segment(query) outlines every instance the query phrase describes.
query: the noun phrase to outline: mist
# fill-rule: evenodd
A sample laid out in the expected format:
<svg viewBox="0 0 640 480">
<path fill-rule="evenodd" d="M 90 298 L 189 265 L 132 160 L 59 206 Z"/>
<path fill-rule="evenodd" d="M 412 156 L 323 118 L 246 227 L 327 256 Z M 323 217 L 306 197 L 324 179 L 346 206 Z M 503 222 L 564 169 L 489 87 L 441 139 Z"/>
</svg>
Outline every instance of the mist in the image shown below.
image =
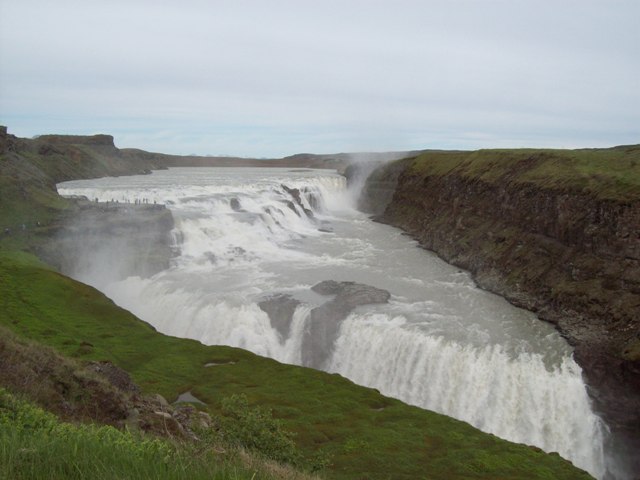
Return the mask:
<svg viewBox="0 0 640 480">
<path fill-rule="evenodd" d="M 170 212 L 163 206 L 131 203 L 109 202 L 98 203 L 86 200 L 79 203 L 79 212 L 68 219 L 60 230 L 46 248 L 45 257 L 62 272 L 82 282 L 101 289 L 109 284 L 131 276 L 148 277 L 170 267 L 170 260 L 174 255 L 172 235 L 173 219 Z"/>
</svg>

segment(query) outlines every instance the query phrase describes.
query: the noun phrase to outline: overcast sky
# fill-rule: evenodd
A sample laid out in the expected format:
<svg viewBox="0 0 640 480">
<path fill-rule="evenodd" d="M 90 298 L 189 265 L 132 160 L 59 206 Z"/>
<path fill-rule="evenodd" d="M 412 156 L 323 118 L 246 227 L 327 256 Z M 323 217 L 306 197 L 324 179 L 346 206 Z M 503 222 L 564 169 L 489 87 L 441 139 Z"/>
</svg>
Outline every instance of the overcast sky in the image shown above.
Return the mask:
<svg viewBox="0 0 640 480">
<path fill-rule="evenodd" d="M 301 152 L 379 151 L 431 148 L 530 147 L 590 147 L 640 143 L 640 1 L 593 0 L 451 0 L 435 1 L 293 0 L 233 1 L 91 0 L 0 0 L 0 123 L 22 138 L 44 133 L 113 134 L 119 147 L 135 147 L 162 152 L 275 157 Z"/>
</svg>

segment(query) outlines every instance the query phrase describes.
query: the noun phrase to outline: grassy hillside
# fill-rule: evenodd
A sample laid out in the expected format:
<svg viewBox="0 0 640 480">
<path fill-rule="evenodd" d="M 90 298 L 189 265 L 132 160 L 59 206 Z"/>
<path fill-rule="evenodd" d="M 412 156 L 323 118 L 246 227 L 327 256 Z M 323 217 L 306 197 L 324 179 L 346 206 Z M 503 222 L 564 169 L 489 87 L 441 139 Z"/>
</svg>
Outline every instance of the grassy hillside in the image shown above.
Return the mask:
<svg viewBox="0 0 640 480">
<path fill-rule="evenodd" d="M 110 363 L 85 361 L 61 355 L 51 348 L 17 336 L 0 324 L 0 386 L 0 418 L 0 478 L 12 479 L 89 478 L 149 478 L 206 478 L 233 479 L 256 478 L 296 480 L 313 480 L 318 478 L 301 470 L 323 467 L 324 463 L 318 458 L 311 463 L 303 458 L 287 432 L 269 412 L 249 405 L 244 396 L 226 398 L 222 401 L 224 416 L 213 419 L 204 412 L 197 412 L 192 406 L 182 403 L 172 406 L 157 394 L 143 394 L 124 371 Z"/>
<path fill-rule="evenodd" d="M 274 479 L 279 477 L 233 460 L 213 461 L 201 452 L 182 447 L 165 440 L 140 436 L 108 426 L 88 425 L 78 425 L 62 422 L 55 416 L 15 396 L 0 387 L 0 478 L 16 480 L 85 479 L 105 480 L 122 479 L 152 480 L 156 479 L 235 480 L 255 478 L 258 471 L 261 478 Z"/>
<path fill-rule="evenodd" d="M 601 149 L 562 150 L 550 149 L 506 149 L 480 150 L 471 152 L 439 151 L 426 152 L 418 156 L 414 162 L 411 171 L 416 174 L 426 175 L 445 175 L 451 173 L 492 183 L 503 182 L 530 183 L 547 188 L 589 192 L 600 198 L 609 199 L 640 199 L 640 145 Z"/>
</svg>

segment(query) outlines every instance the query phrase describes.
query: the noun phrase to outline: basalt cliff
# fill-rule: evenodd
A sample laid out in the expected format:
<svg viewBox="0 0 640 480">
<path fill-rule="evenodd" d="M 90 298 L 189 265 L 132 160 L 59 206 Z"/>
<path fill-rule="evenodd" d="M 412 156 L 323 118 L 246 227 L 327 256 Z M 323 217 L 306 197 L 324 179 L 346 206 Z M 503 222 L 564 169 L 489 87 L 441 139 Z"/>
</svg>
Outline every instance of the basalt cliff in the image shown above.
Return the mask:
<svg viewBox="0 0 640 480">
<path fill-rule="evenodd" d="M 552 322 L 575 349 L 575 358 L 582 367 L 596 408 L 616 434 L 618 448 L 639 452 L 640 440 L 640 145 L 598 150 L 489 150 L 473 152 L 425 152 L 420 156 L 381 166 L 369 176 L 360 199 L 360 208 L 374 214 L 378 220 L 401 228 L 416 238 L 423 247 L 433 251 L 447 261 L 471 272 L 479 286 L 503 296 L 516 305 L 533 311 L 543 320 Z"/>
</svg>

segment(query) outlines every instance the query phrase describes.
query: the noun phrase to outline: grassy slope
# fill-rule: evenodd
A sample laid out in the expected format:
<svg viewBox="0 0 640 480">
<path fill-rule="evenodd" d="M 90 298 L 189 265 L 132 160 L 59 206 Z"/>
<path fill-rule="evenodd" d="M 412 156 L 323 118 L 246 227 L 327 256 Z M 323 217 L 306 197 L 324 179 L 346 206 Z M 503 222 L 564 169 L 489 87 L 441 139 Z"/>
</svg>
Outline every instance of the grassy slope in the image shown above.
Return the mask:
<svg viewBox="0 0 640 480">
<path fill-rule="evenodd" d="M 197 452 L 190 452 L 164 440 L 139 437 L 126 431 L 120 431 L 110 426 L 74 425 L 59 421 L 55 416 L 19 399 L 0 388 L 0 478 L 16 480 L 83 479 L 90 478 L 95 480 L 128 479 L 201 479 L 236 480 L 253 478 L 255 470 L 240 466 L 235 462 L 213 462 Z"/>
<path fill-rule="evenodd" d="M 424 175 L 443 175 L 451 173 L 492 183 L 503 181 L 518 183 L 531 183 L 547 188 L 587 191 L 601 198 L 631 200 L 640 198 L 640 145 L 603 149 L 559 150 L 549 149 L 507 149 L 481 150 L 470 152 L 427 152 L 417 157 L 412 166 L 413 173 Z"/>
<path fill-rule="evenodd" d="M 188 390 L 207 403 L 215 414 L 222 398 L 234 393 L 245 393 L 253 403 L 269 406 L 288 428 L 297 433 L 296 441 L 310 454 L 321 449 L 333 455 L 333 465 L 326 475 L 335 478 L 590 478 L 558 457 L 549 455 L 535 449 L 510 443 L 480 432 L 464 423 L 383 397 L 374 390 L 358 387 L 342 377 L 299 367 L 284 365 L 231 347 L 208 347 L 194 341 L 169 337 L 157 333 L 151 327 L 115 305 L 98 291 L 56 273 L 29 255 L 6 251 L 0 254 L 0 322 L 19 334 L 52 346 L 65 354 L 82 358 L 110 360 L 131 373 L 135 381 L 148 391 L 158 391 L 170 399 Z M 214 367 L 203 367 L 208 362 L 224 363 Z"/>
<path fill-rule="evenodd" d="M 22 224 L 31 227 L 37 223 L 49 223 L 55 215 L 69 207 L 69 202 L 57 195 L 52 181 L 47 175 L 26 157 L 4 155 L 0 157 L 0 225 L 2 232 L 7 227 L 15 233 L 19 233 Z"/>
<path fill-rule="evenodd" d="M 95 365 L 78 359 L 62 356 L 52 348 L 19 337 L 0 324 L 0 479 L 15 479 L 89 478 L 96 479 L 153 479 L 164 478 L 213 479 L 318 480 L 317 476 L 300 470 L 305 466 L 295 447 L 283 441 L 290 433 L 283 430 L 271 416 L 259 416 L 255 408 L 242 409 L 242 402 L 226 403 L 226 416 L 211 423 L 199 415 L 189 415 L 190 407 L 181 406 L 176 409 L 163 405 L 155 394 L 147 396 L 132 391 L 123 371 L 110 370 L 117 378 L 117 387 L 95 369 Z M 157 410 L 171 415 L 171 421 L 157 415 Z M 295 466 L 277 463 L 276 459 L 293 461 Z M 136 410 L 135 419 L 126 419 L 127 413 Z M 193 432 L 200 438 L 195 443 L 187 432 Z"/>
</svg>

